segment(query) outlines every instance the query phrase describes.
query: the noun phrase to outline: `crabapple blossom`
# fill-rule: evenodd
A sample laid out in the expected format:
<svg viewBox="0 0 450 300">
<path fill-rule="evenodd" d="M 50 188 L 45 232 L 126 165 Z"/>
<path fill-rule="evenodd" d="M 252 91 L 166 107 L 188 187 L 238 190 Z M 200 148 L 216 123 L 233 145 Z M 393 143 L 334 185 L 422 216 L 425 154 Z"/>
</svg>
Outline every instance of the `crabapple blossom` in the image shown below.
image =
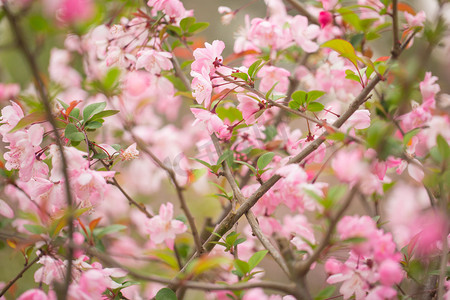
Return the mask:
<svg viewBox="0 0 450 300">
<path fill-rule="evenodd" d="M 0 199 L 0 214 L 7 218 L 13 218 L 14 216 L 14 212 L 11 208 L 5 201 Z"/>
<path fill-rule="evenodd" d="M 159 214 L 150 219 L 146 220 L 146 230 L 150 236 L 151 241 L 156 244 L 160 244 L 165 242 L 168 247 L 172 249 L 174 245 L 174 240 L 177 234 L 183 233 L 187 230 L 187 226 L 181 221 L 177 220 L 173 220 L 173 207 L 172 203 L 168 202 L 167 204 L 162 204 L 159 211 Z"/>
</svg>

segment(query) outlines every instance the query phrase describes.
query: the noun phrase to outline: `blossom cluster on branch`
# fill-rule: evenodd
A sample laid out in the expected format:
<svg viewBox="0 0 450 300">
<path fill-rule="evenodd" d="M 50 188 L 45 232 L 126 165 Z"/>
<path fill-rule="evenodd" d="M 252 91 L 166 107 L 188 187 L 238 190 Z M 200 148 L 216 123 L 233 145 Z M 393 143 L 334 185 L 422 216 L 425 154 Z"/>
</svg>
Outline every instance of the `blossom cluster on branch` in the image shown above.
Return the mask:
<svg viewBox="0 0 450 300">
<path fill-rule="evenodd" d="M 26 265 L 15 273 L 5 269 L 0 275 L 11 279 L 0 284 L 0 299 L 87 299 L 260 299 L 283 300 L 300 299 L 413 299 L 417 297 L 450 299 L 449 246 L 450 119 L 448 113 L 450 98 L 428 67 L 428 60 L 447 42 L 443 0 L 434 20 L 406 3 L 395 0 L 312 0 L 305 3 L 295 0 L 248 1 L 237 8 L 218 7 L 223 26 L 243 21 L 232 45 L 218 39 L 206 42 L 200 37 L 209 24 L 178 0 L 123 1 L 77 0 L 0 0 L 2 32 L 8 33 L 0 52 L 15 52 L 26 67 L 25 79 L 16 79 L 15 67 L 5 60 L 5 71 L 0 72 L 0 133 L 4 147 L 0 167 L 2 187 L 0 203 L 0 240 L 3 258 L 13 252 Z M 266 16 L 251 18 L 244 10 L 264 3 Z M 19 279 L 34 266 L 34 283 Z M 48 62 L 39 54 L 48 51 Z"/>
</svg>

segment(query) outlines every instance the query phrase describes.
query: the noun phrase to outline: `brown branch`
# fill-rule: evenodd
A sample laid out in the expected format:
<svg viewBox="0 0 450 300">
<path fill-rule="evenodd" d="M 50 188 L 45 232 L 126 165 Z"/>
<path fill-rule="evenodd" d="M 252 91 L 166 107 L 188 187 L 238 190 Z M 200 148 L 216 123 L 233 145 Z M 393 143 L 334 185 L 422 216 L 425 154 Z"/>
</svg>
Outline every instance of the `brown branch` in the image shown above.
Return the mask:
<svg viewBox="0 0 450 300">
<path fill-rule="evenodd" d="M 137 144 L 141 150 L 149 156 L 153 161 L 153 162 L 166 172 L 171 180 L 175 187 L 176 191 L 181 207 L 185 214 L 191 229 L 195 245 L 198 253 L 200 254 L 204 252 L 197 227 L 193 216 L 186 202 L 183 192 L 183 188 L 179 184 L 177 180 L 175 172 L 170 168 L 163 163 L 155 154 L 148 149 L 144 142 L 137 137 L 129 130 L 130 134 L 131 134 L 133 139 Z"/>
<path fill-rule="evenodd" d="M 326 233 L 322 239 L 318 246 L 314 251 L 312 255 L 304 262 L 300 262 L 297 268 L 297 273 L 299 277 L 303 277 L 309 271 L 312 264 L 317 261 L 325 248 L 328 247 L 332 235 L 338 222 L 345 212 L 349 206 L 355 195 L 358 187 L 353 187 L 349 194 L 342 205 L 337 213 L 331 220 Z"/>
<path fill-rule="evenodd" d="M 400 53 L 400 50 L 401 44 L 399 40 L 398 16 L 398 0 L 392 0 L 392 5 L 393 9 L 392 16 L 393 44 L 393 48 L 391 52 L 393 58 L 397 58 Z"/>
<path fill-rule="evenodd" d="M 38 262 L 40 258 L 44 255 L 44 252 L 40 253 L 35 259 L 27 264 L 13 279 L 9 281 L 7 285 L 2 289 L 0 293 L 0 297 L 2 297 L 16 281 L 20 279 L 27 270 L 37 262 Z"/>
<path fill-rule="evenodd" d="M 72 244 L 74 228 L 73 223 L 73 201 L 71 193 L 68 173 L 67 168 L 68 164 L 65 156 L 63 144 L 57 134 L 57 128 L 55 119 L 52 114 L 52 110 L 50 104 L 50 100 L 45 86 L 40 74 L 37 63 L 25 40 L 25 36 L 20 28 L 15 16 L 10 10 L 8 4 L 4 2 L 3 5 L 3 9 L 16 39 L 17 45 L 26 59 L 35 80 L 35 85 L 45 109 L 47 118 L 55 134 L 55 140 L 61 157 L 62 167 L 62 171 L 64 179 L 65 194 L 68 208 L 68 231 L 69 245 L 70 245 Z M 73 248 L 69 246 L 67 253 L 67 259 L 68 263 L 66 273 L 66 279 L 64 283 L 63 296 L 64 300 L 66 298 L 71 279 L 72 269 Z"/>
<path fill-rule="evenodd" d="M 274 259 L 280 266 L 286 275 L 290 277 L 289 269 L 287 265 L 279 251 L 277 250 L 263 233 L 253 212 L 250 209 L 246 214 L 247 219 L 251 227 L 253 232 L 258 238 L 264 247 L 267 249 Z M 243 204 L 245 202 L 245 198 L 242 193 L 240 189 L 237 185 L 234 177 L 229 166 L 226 161 L 223 161 L 222 164 L 224 170 L 225 176 L 232 189 L 234 197 L 239 204 Z M 212 133 L 211 138 L 213 142 L 218 156 L 220 157 L 222 154 L 219 141 L 216 135 Z"/>
<path fill-rule="evenodd" d="M 119 263 L 106 254 L 102 253 L 96 249 L 91 247 L 89 247 L 84 249 L 89 255 L 97 258 L 106 265 L 123 269 L 128 272 L 128 274 L 137 279 L 145 281 L 155 282 L 163 284 L 171 285 L 193 289 L 210 291 L 217 290 L 245 290 L 255 288 L 264 288 L 283 292 L 287 294 L 295 294 L 294 285 L 281 283 L 279 282 L 264 281 L 248 283 L 239 283 L 231 285 L 210 283 L 186 280 L 176 278 L 172 279 L 162 277 L 154 275 L 146 275 L 140 274 Z"/>
<path fill-rule="evenodd" d="M 296 0 L 286 0 L 286 2 L 287 2 L 293 6 L 300 14 L 308 18 L 309 22 L 313 24 L 319 25 L 318 19 L 312 15 L 305 9 L 301 3 Z"/>
</svg>

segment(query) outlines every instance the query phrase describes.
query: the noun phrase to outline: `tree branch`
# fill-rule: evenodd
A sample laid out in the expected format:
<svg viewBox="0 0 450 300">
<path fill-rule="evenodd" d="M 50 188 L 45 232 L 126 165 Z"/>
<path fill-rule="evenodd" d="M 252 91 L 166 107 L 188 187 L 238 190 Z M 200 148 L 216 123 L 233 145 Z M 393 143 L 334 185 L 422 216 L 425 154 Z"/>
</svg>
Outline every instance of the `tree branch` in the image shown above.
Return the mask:
<svg viewBox="0 0 450 300">
<path fill-rule="evenodd" d="M 57 133 L 57 129 L 56 122 L 53 116 L 47 91 L 39 71 L 36 60 L 28 47 L 23 33 L 17 22 L 16 18 L 10 10 L 7 3 L 3 2 L 3 9 L 16 39 L 17 45 L 25 57 L 28 64 L 35 79 L 35 85 L 45 109 L 47 118 L 55 134 L 55 139 L 61 158 L 62 166 L 61 166 L 64 179 L 65 195 L 68 208 L 68 217 L 67 215 L 69 245 L 72 243 L 74 229 L 73 222 L 74 217 L 73 214 L 73 201 L 71 192 L 67 167 L 68 166 L 64 151 L 63 145 Z M 66 279 L 64 284 L 63 297 L 66 298 L 71 279 L 72 269 L 73 248 L 70 246 L 68 247 L 67 258 L 68 263 L 66 273 Z"/>
<path fill-rule="evenodd" d="M 353 187 L 349 194 L 342 205 L 337 213 L 331 220 L 326 233 L 322 239 L 318 246 L 314 251 L 312 255 L 304 262 L 300 262 L 297 268 L 297 273 L 299 277 L 303 277 L 310 269 L 312 264 L 318 260 L 323 251 L 328 245 L 331 239 L 331 237 L 338 222 L 345 212 L 349 206 L 355 195 L 358 187 Z"/>
<path fill-rule="evenodd" d="M 290 277 L 291 275 L 288 267 L 282 256 L 278 250 L 277 250 L 263 233 L 253 212 L 250 209 L 246 214 L 247 219 L 253 231 L 260 241 L 265 248 L 267 249 L 274 259 L 280 266 L 286 275 Z M 234 197 L 239 204 L 243 204 L 245 202 L 245 198 L 242 193 L 240 189 L 237 185 L 234 177 L 227 162 L 223 160 L 222 165 L 224 170 L 225 176 L 232 189 Z M 222 151 L 220 147 L 219 141 L 216 135 L 212 133 L 211 138 L 214 144 L 217 154 L 219 157 L 222 155 Z"/>
<path fill-rule="evenodd" d="M 143 275 L 138 273 L 119 263 L 107 255 L 90 246 L 84 249 L 90 256 L 96 257 L 103 263 L 110 266 L 120 268 L 128 272 L 128 274 L 137 279 L 147 281 L 176 286 L 194 289 L 210 291 L 215 290 L 243 290 L 255 288 L 264 288 L 283 292 L 287 294 L 295 294 L 295 286 L 291 284 L 286 284 L 278 282 L 271 282 L 267 281 L 239 283 L 231 285 L 209 283 L 179 279 L 178 278 L 172 279 L 162 277 L 154 275 Z"/>
<path fill-rule="evenodd" d="M 37 256 L 34 260 L 29 263 L 11 280 L 8 283 L 1 291 L 0 293 L 0 297 L 2 297 L 16 281 L 20 279 L 27 270 L 32 267 L 35 263 L 39 261 L 40 258 L 44 255 L 43 252 Z"/>
<path fill-rule="evenodd" d="M 133 139 L 137 144 L 141 150 L 149 156 L 154 162 L 157 165 L 165 171 L 168 175 L 175 187 L 176 191 L 181 207 L 185 214 L 191 229 L 194 241 L 197 251 L 200 254 L 204 252 L 199 233 L 193 216 L 187 204 L 183 193 L 183 189 L 179 184 L 177 180 L 176 176 L 173 170 L 167 166 L 152 152 L 148 149 L 144 142 L 137 137 L 130 131 L 129 131 Z"/>
<path fill-rule="evenodd" d="M 317 18 L 312 15 L 305 9 L 301 3 L 296 0 L 286 0 L 286 2 L 287 2 L 293 6 L 300 14 L 308 18 L 309 22 L 313 24 L 320 25 L 317 19 Z"/>
</svg>

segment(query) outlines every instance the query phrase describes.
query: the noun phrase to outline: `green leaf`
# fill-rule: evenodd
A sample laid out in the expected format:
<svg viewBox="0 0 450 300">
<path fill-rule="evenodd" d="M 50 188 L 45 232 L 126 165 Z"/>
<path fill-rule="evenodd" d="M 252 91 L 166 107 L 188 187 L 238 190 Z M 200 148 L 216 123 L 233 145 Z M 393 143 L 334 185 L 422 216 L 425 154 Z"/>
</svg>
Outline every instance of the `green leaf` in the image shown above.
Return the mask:
<svg viewBox="0 0 450 300">
<path fill-rule="evenodd" d="M 257 68 L 262 62 L 262 60 L 260 59 L 256 61 L 249 67 L 248 71 L 248 75 L 252 78 L 254 78 L 256 76 L 255 72 Z"/>
<path fill-rule="evenodd" d="M 450 148 L 445 139 L 440 135 L 438 135 L 436 141 L 437 141 L 437 145 L 439 152 L 444 160 L 448 158 L 450 155 Z"/>
<path fill-rule="evenodd" d="M 17 124 L 9 133 L 12 133 L 25 127 L 34 123 L 41 122 L 43 122 L 47 120 L 46 117 L 46 113 L 44 112 L 34 112 L 23 117 Z"/>
<path fill-rule="evenodd" d="M 312 90 L 314 91 L 309 91 L 307 94 L 307 99 L 308 103 L 313 101 L 321 97 L 326 94 L 324 91 Z"/>
<path fill-rule="evenodd" d="M 293 93 L 291 97 L 293 100 L 295 102 L 302 106 L 304 106 L 306 103 L 307 97 L 307 93 L 304 91 L 297 91 Z"/>
<path fill-rule="evenodd" d="M 245 81 L 249 80 L 248 79 L 248 75 L 245 73 L 239 72 L 235 72 L 231 74 L 231 76 L 242 79 Z"/>
<path fill-rule="evenodd" d="M 357 66 L 357 58 L 354 47 L 353 47 L 351 43 L 345 40 L 341 39 L 334 39 L 326 42 L 321 45 L 322 49 L 324 47 L 329 48 L 337 52 L 343 57 L 347 58 L 349 60 L 353 63 L 356 68 Z"/>
<path fill-rule="evenodd" d="M 242 164 L 242 165 L 246 165 L 252 172 L 256 174 L 257 172 L 256 168 L 249 164 L 249 163 L 241 161 L 235 161 L 235 163 Z"/>
<path fill-rule="evenodd" d="M 329 134 L 327 137 L 327 139 L 332 140 L 339 141 L 343 141 L 345 138 L 345 134 L 342 132 L 334 132 L 336 133 Z"/>
<path fill-rule="evenodd" d="M 248 263 L 244 261 L 237 259 L 235 260 L 234 261 L 234 265 L 237 271 L 238 271 L 244 275 L 248 273 L 250 271 L 250 267 Z"/>
<path fill-rule="evenodd" d="M 267 254 L 268 252 L 268 250 L 263 250 L 257 252 L 251 256 L 248 262 L 249 268 L 250 266 L 250 271 L 254 269 L 262 260 Z"/>
<path fill-rule="evenodd" d="M 406 146 L 415 135 L 421 131 L 419 130 L 421 129 L 417 128 L 415 129 L 414 129 L 406 133 L 405 134 L 403 138 L 403 145 Z"/>
<path fill-rule="evenodd" d="M 324 109 L 324 105 L 318 102 L 312 102 L 308 104 L 307 109 L 309 111 L 314 112 L 318 112 L 323 110 Z"/>
<path fill-rule="evenodd" d="M 99 239 L 103 237 L 104 235 L 114 233 L 123 230 L 127 228 L 127 226 L 119 224 L 114 224 L 109 226 L 101 228 L 96 228 L 94 231 L 94 235 L 96 235 Z"/>
<path fill-rule="evenodd" d="M 274 84 L 265 95 L 265 98 L 270 98 L 271 95 L 274 89 L 278 84 L 280 82 L 275 82 Z"/>
<path fill-rule="evenodd" d="M 209 27 L 209 23 L 205 22 L 200 22 L 193 24 L 189 27 L 188 32 L 191 33 L 198 33 L 208 28 Z"/>
<path fill-rule="evenodd" d="M 210 169 L 211 169 L 212 165 L 211 167 L 211 164 L 210 164 L 205 161 L 195 158 L 190 158 L 190 159 L 198 162 Z"/>
<path fill-rule="evenodd" d="M 330 285 L 321 290 L 314 298 L 314 300 L 322 300 L 329 299 L 333 294 L 336 288 L 335 286 L 331 285 Z"/>
<path fill-rule="evenodd" d="M 96 121 L 90 121 L 85 124 L 85 129 L 92 130 L 100 128 L 102 126 L 102 122 Z"/>
<path fill-rule="evenodd" d="M 173 36 L 177 36 L 179 37 L 183 35 L 181 28 L 173 25 L 170 25 L 166 26 L 167 33 L 168 33 Z"/>
<path fill-rule="evenodd" d="M 183 31 L 188 31 L 189 27 L 193 24 L 195 23 L 196 19 L 195 17 L 186 17 L 180 21 L 180 26 Z"/>
<path fill-rule="evenodd" d="M 105 110 L 103 111 L 102 111 L 93 115 L 92 116 L 90 119 L 92 121 L 99 119 L 103 119 L 103 118 L 111 116 L 116 114 L 120 112 L 119 110 Z"/>
<path fill-rule="evenodd" d="M 84 140 L 85 138 L 84 134 L 78 131 L 78 129 L 74 124 L 70 123 L 66 125 L 65 132 L 64 134 L 66 138 L 72 141 L 79 142 Z"/>
<path fill-rule="evenodd" d="M 168 288 L 161 288 L 163 289 L 159 290 L 155 297 L 155 300 L 177 300 L 177 296 L 176 296 L 175 292 Z"/>
<path fill-rule="evenodd" d="M 236 246 L 246 241 L 246 239 L 244 238 L 240 238 L 236 240 L 233 244 L 233 246 Z"/>
<path fill-rule="evenodd" d="M 272 160 L 275 154 L 276 153 L 271 152 L 267 152 L 259 157 L 257 163 L 257 167 L 259 171 L 264 170 L 264 169 Z"/>
<path fill-rule="evenodd" d="M 106 91 L 110 91 L 114 88 L 115 88 L 118 83 L 118 81 L 120 77 L 121 72 L 119 68 L 114 67 L 110 69 L 109 69 L 107 73 L 102 82 L 103 87 Z"/>
<path fill-rule="evenodd" d="M 228 150 L 225 150 L 223 154 L 219 157 L 217 162 L 216 165 L 220 165 L 223 162 L 231 157 L 231 158 L 233 157 L 233 153 L 232 151 L 227 149 Z"/>
<path fill-rule="evenodd" d="M 291 109 L 296 110 L 298 110 L 300 108 L 300 104 L 299 103 L 294 101 L 290 101 L 288 105 Z"/>
<path fill-rule="evenodd" d="M 30 233 L 35 234 L 42 234 L 47 232 L 47 229 L 39 225 L 28 224 L 24 224 L 26 225 L 23 225 L 25 229 L 29 231 Z"/>
<path fill-rule="evenodd" d="M 83 118 L 85 122 L 87 121 L 93 116 L 103 111 L 105 108 L 107 104 L 106 102 L 100 102 L 96 103 L 93 103 L 85 107 L 83 111 Z"/>
</svg>

